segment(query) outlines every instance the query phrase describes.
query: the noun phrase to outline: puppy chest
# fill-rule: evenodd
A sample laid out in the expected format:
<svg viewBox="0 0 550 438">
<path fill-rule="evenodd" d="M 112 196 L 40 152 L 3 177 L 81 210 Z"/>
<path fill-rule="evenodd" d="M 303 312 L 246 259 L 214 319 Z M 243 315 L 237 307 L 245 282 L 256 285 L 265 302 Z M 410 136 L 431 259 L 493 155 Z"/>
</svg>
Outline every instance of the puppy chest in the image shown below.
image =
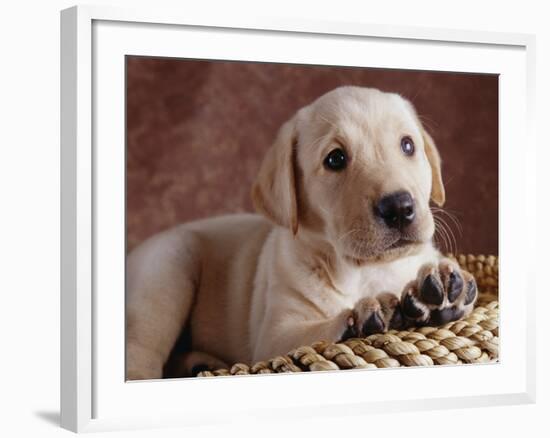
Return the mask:
<svg viewBox="0 0 550 438">
<path fill-rule="evenodd" d="M 390 292 L 399 295 L 409 282 L 416 278 L 418 271 L 422 264 L 422 260 L 415 257 L 404 260 L 395 261 L 387 264 L 364 267 L 361 274 L 361 281 L 359 294 L 364 297 L 377 295 L 382 292 Z"/>
</svg>

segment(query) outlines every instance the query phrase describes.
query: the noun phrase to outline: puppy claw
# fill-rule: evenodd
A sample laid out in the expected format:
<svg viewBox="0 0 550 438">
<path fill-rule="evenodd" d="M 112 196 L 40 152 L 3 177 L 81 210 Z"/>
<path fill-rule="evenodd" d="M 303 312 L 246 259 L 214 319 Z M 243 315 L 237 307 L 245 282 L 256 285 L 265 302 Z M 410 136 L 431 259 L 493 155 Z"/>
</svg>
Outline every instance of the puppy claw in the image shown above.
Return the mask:
<svg viewBox="0 0 550 438">
<path fill-rule="evenodd" d="M 424 316 L 425 312 L 418 304 L 411 291 L 410 291 L 405 294 L 402 305 L 402 310 L 404 315 L 410 319 L 418 319 Z"/>
<path fill-rule="evenodd" d="M 362 329 L 362 333 L 365 337 L 375 333 L 379 333 L 384 331 L 385 327 L 384 322 L 378 312 L 374 312 L 364 323 Z"/>
<path fill-rule="evenodd" d="M 443 287 L 440 281 L 434 274 L 429 274 L 424 280 L 421 286 L 420 293 L 420 297 L 423 302 L 429 304 L 437 305 L 438 306 L 442 304 L 444 300 L 444 292 Z"/>
<path fill-rule="evenodd" d="M 465 299 L 463 304 L 468 305 L 474 302 L 476 298 L 477 294 L 477 288 L 474 278 L 467 283 L 467 285 L 466 290 L 467 288 Z"/>
<path fill-rule="evenodd" d="M 393 329 L 400 330 L 405 328 L 405 320 L 400 304 L 399 306 L 399 301 L 397 301 L 397 305 L 395 307 L 394 312 L 390 320 L 389 325 L 389 329 Z"/>
<path fill-rule="evenodd" d="M 449 302 L 454 303 L 462 291 L 463 287 L 463 281 L 462 276 L 457 273 L 453 271 L 449 274 L 448 289 L 447 295 Z"/>
</svg>

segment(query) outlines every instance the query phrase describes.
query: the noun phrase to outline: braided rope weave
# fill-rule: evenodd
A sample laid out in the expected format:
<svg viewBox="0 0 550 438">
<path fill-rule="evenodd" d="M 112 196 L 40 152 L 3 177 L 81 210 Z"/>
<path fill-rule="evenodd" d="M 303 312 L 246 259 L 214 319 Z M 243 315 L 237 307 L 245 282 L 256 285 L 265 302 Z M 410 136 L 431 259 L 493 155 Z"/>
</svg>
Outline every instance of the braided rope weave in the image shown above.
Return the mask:
<svg viewBox="0 0 550 438">
<path fill-rule="evenodd" d="M 392 330 L 382 334 L 374 334 L 364 338 L 354 338 L 338 343 L 321 341 L 309 346 L 300 347 L 291 351 L 286 355 L 276 357 L 268 361 L 259 362 L 251 366 L 240 363 L 234 364 L 231 368 L 199 372 L 198 377 L 331 370 L 367 368 L 382 368 L 406 366 L 420 366 L 494 362 L 498 360 L 498 257 L 479 255 L 460 255 L 455 258 L 462 268 L 470 272 L 475 276 L 479 291 L 479 296 L 474 311 L 466 318 L 446 324 L 440 327 L 423 327 L 400 331 Z"/>
</svg>

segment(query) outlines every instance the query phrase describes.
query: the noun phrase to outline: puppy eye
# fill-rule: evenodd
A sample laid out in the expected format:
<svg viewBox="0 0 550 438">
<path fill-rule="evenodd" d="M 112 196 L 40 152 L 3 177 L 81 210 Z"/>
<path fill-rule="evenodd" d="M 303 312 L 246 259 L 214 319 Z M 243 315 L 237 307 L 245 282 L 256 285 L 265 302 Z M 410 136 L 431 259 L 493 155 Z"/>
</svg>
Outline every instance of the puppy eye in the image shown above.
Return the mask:
<svg viewBox="0 0 550 438">
<path fill-rule="evenodd" d="M 328 169 L 332 171 L 341 171 L 346 167 L 347 163 L 347 158 L 345 153 L 342 149 L 338 148 L 333 150 L 328 154 L 324 160 L 324 166 Z"/>
<path fill-rule="evenodd" d="M 415 148 L 413 140 L 408 136 L 404 136 L 401 140 L 401 148 L 404 154 L 408 156 L 412 156 L 415 152 Z"/>
</svg>

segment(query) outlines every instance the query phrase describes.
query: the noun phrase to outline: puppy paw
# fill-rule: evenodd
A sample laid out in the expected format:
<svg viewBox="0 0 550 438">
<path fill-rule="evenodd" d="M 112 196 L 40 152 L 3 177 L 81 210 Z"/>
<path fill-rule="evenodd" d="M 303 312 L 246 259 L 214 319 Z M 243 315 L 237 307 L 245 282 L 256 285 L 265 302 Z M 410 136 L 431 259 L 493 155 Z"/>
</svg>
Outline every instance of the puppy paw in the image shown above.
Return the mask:
<svg viewBox="0 0 550 438">
<path fill-rule="evenodd" d="M 438 265 L 429 264 L 422 267 L 416 280 L 412 282 L 405 288 L 401 300 L 401 309 L 405 320 L 417 326 L 422 326 L 426 325 L 437 326 L 459 319 L 471 313 L 478 293 L 477 287 L 474 277 L 466 271 L 461 270 L 457 263 L 449 259 L 443 259 Z"/>
<path fill-rule="evenodd" d="M 390 329 L 401 329 L 404 321 L 400 307 L 400 302 L 398 297 L 391 293 L 381 293 L 374 298 L 372 297 L 365 298 L 356 303 L 355 307 L 349 314 L 347 318 L 347 327 L 342 337 L 342 340 L 354 337 L 361 337 L 368 336 L 375 333 L 383 333 Z"/>
</svg>

